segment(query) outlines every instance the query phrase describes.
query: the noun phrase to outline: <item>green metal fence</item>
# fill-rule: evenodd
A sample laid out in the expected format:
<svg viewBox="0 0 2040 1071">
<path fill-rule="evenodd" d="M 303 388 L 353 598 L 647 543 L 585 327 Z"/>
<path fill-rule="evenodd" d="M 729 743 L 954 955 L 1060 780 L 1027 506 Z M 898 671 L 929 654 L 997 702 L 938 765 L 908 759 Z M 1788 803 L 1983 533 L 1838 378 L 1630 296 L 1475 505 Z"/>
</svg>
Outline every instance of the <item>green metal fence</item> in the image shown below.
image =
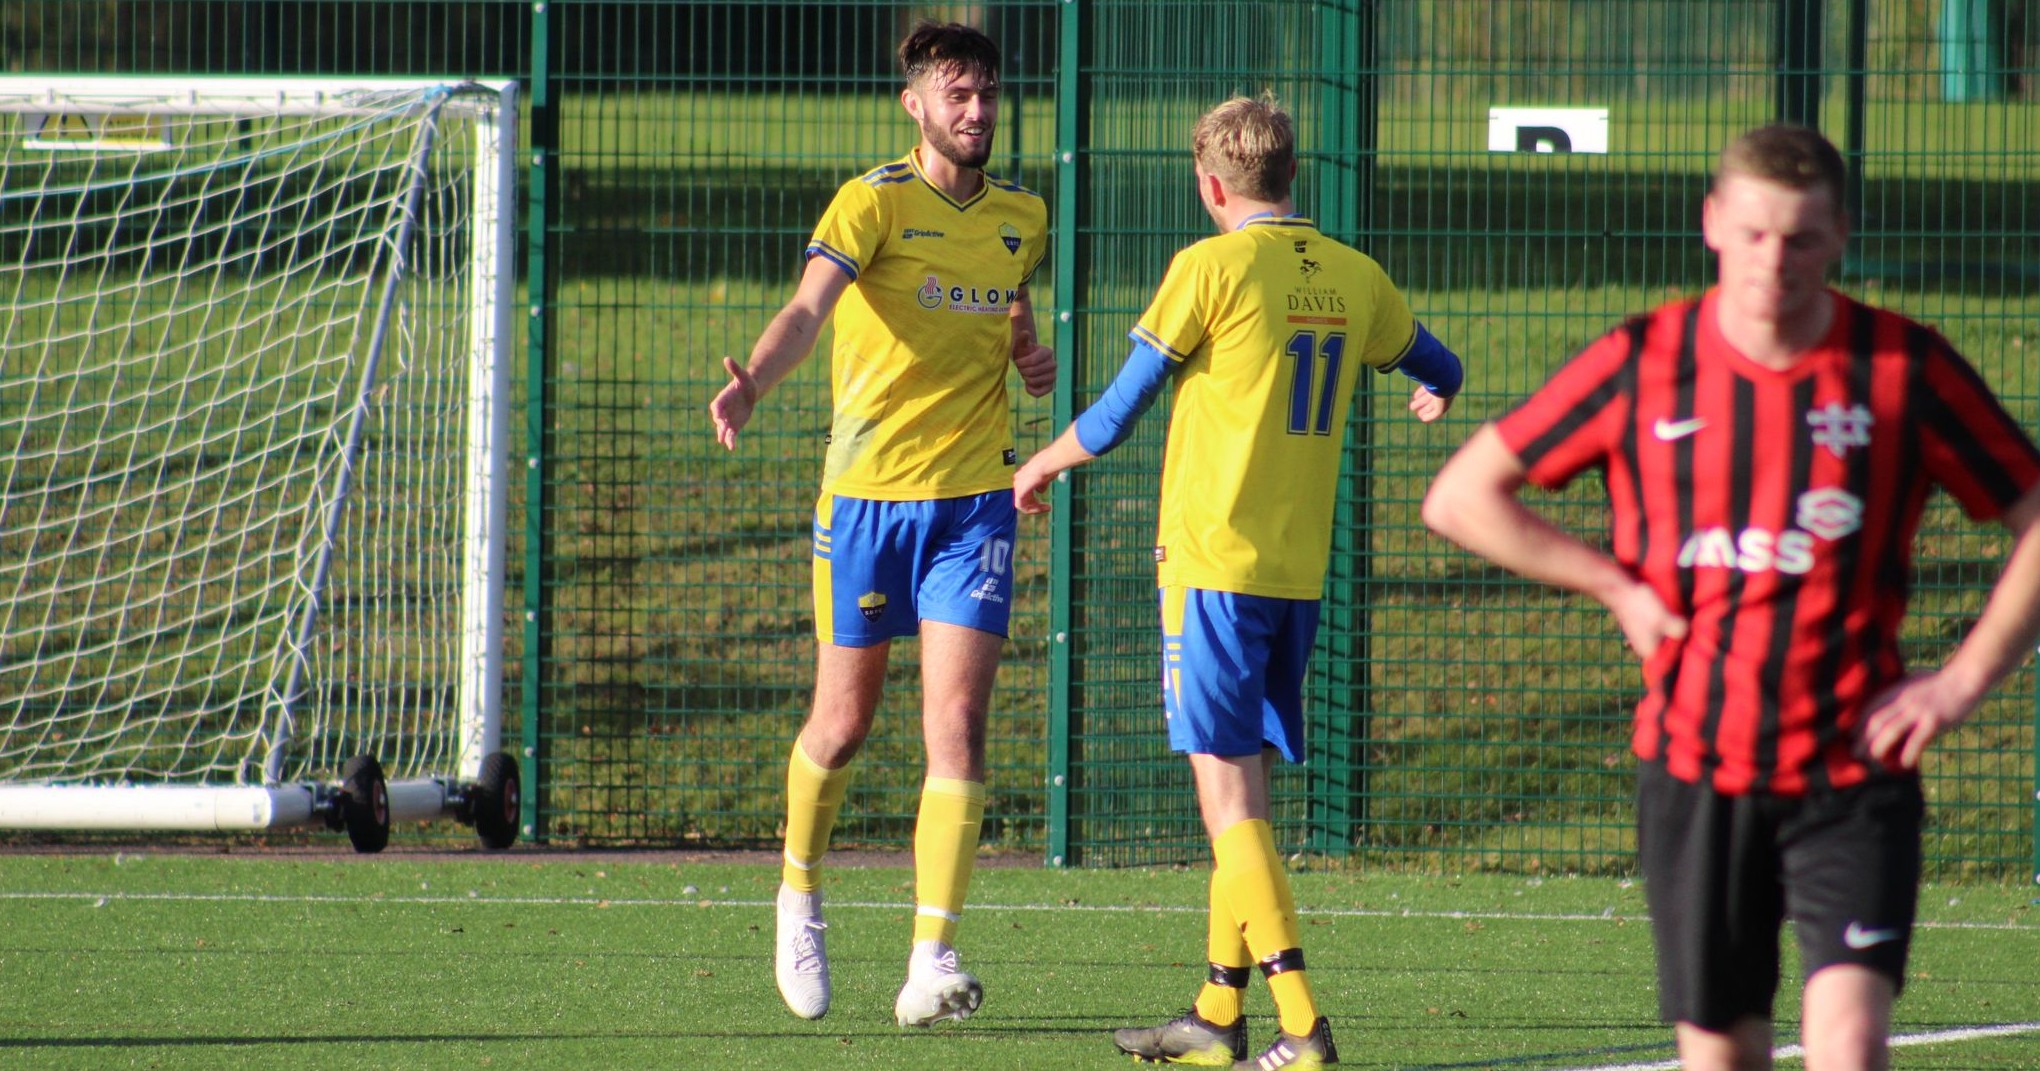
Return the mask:
<svg viewBox="0 0 2040 1071">
<path fill-rule="evenodd" d="M 1446 427 L 1421 428 L 1402 414 L 1399 388 L 1380 382 L 1354 438 L 1351 480 L 1311 688 L 1316 762 L 1277 781 L 1278 824 L 1293 846 L 1419 866 L 1592 870 L 1630 865 L 1628 711 L 1639 677 L 1605 613 L 1490 571 L 1423 533 L 1414 510 L 1431 473 L 1472 428 L 1524 395 L 1562 358 L 1627 313 L 1706 285 L 1712 268 L 1697 237 L 1698 205 L 1714 153 L 1734 132 L 1777 116 L 1818 123 L 1848 150 L 1860 178 L 1857 245 L 1842 285 L 1938 323 L 2030 420 L 2036 388 L 2029 352 L 2040 272 L 2032 70 L 2000 70 L 1984 98 L 1951 105 L 1933 90 L 1934 42 L 1929 5 L 1472 3 L 1246 5 L 1081 3 L 1066 147 L 1077 155 L 1079 261 L 1072 281 L 1078 402 L 1090 399 L 1112 376 L 1129 326 L 1170 251 L 1204 233 L 1184 180 L 1188 120 L 1225 93 L 1272 88 L 1294 106 L 1310 144 L 1299 199 L 1329 230 L 1371 251 L 1406 288 L 1421 318 L 1470 360 L 1469 388 Z M 1057 533 L 1071 652 L 1052 696 L 1070 751 L 1053 766 L 1068 822 L 1051 828 L 1051 857 L 1096 863 L 1199 859 L 1204 847 L 1185 772 L 1158 744 L 1147 545 L 1160 455 L 1159 420 L 1082 474 Z M 2031 863 L 2032 686 L 2029 674 L 2006 686 L 1967 732 L 1945 741 L 1929 775 L 1936 816 L 1930 851 L 1941 872 L 2013 872 Z M 1910 650 L 1931 665 L 1962 632 L 2005 544 L 1940 510 L 1925 535 Z M 1607 154 L 1490 153 L 1490 108 L 1607 108 Z M 1579 489 L 1551 504 L 1576 529 L 1599 534 L 1604 511 L 1592 489 Z"/>
<path fill-rule="evenodd" d="M 982 24 L 1003 47 L 1008 88 L 994 168 L 1048 198 L 1056 237 L 1035 301 L 1066 371 L 1054 404 L 1018 397 L 1012 416 L 1022 451 L 1041 445 L 1116 372 L 1130 327 L 1174 250 L 1207 232 L 1188 179 L 1188 124 L 1223 95 L 1272 89 L 1294 109 L 1305 142 L 1300 207 L 1383 262 L 1429 326 L 1469 361 L 1469 386 L 1448 422 L 1424 428 L 1403 414 L 1397 379 L 1372 382 L 1359 419 L 1309 703 L 1316 760 L 1277 781 L 1278 828 L 1288 847 L 1381 866 L 1616 871 L 1630 866 L 1628 708 L 1639 678 L 1605 614 L 1493 572 L 1422 531 L 1415 502 L 1449 451 L 1607 325 L 1710 279 L 1696 211 L 1715 150 L 1741 128 L 1779 116 L 1818 123 L 1852 158 L 1856 236 L 1841 286 L 1935 323 L 1971 357 L 2029 426 L 2040 430 L 2040 3 L 1885 0 L 1296 0 L 1038 0 L 969 4 L 849 2 L 22 2 L 0 8 L 0 61 L 27 70 L 446 73 L 517 77 L 526 84 L 528 363 L 520 388 L 522 486 L 513 506 L 512 736 L 524 752 L 529 837 L 548 844 L 773 845 L 786 752 L 809 701 L 808 525 L 828 418 L 826 364 L 818 357 L 775 394 L 733 455 L 711 444 L 704 404 L 791 290 L 804 241 L 835 185 L 913 144 L 890 60 L 892 44 L 920 16 Z M 1049 518 L 1024 521 L 1012 641 L 994 705 L 986 840 L 1063 864 L 1198 861 L 1205 851 L 1184 765 L 1162 743 L 1150 551 L 1163 422 L 1159 412 L 1121 451 L 1080 472 Z M 1937 876 L 2029 874 L 2034 864 L 2034 681 L 2024 670 L 1932 758 L 1930 867 Z M 884 707 L 844 811 L 838 843 L 907 844 L 920 772 L 918 672 L 912 643 L 898 645 Z M 1932 665 L 1972 621 L 2007 542 L 1937 506 L 1923 536 L 1910 653 Z M 1492 108 L 1606 109 L 1606 152 L 1490 152 Z M 1580 531 L 1599 531 L 1603 506 L 1584 488 L 1545 504 Z M 1533 128 L 1524 145 L 1562 147 Z"/>
<path fill-rule="evenodd" d="M 536 822 L 553 841 L 766 842 L 776 834 L 786 756 L 809 702 L 813 643 L 809 593 L 810 525 L 830 411 L 826 357 L 812 360 L 770 397 L 734 454 L 713 445 L 704 407 L 725 380 L 721 356 L 741 358 L 791 291 L 808 234 L 840 182 L 906 152 L 915 137 L 889 56 L 915 13 L 900 5 L 554 4 L 538 18 L 540 47 L 550 44 L 560 140 L 546 179 L 558 193 L 545 247 L 551 323 L 544 363 L 548 442 L 533 477 L 550 523 L 531 556 L 533 633 L 544 645 L 527 655 L 526 730 L 545 790 Z M 987 840 L 1037 844 L 1042 840 L 1045 551 L 1038 537 L 1020 549 L 1014 640 L 991 726 Z M 850 842 L 903 843 L 910 838 L 921 764 L 917 644 L 897 643 L 884 706 L 846 803 L 840 836 Z M 1007 5 L 988 19 L 1006 51 L 1005 135 L 994 166 L 1022 184 L 1043 185 L 1053 120 L 1048 41 L 1054 5 Z M 1047 403 L 1026 402 L 1014 412 L 1022 449 L 1040 446 L 1050 415 Z M 1035 301 L 1052 310 L 1054 287 L 1042 279 Z"/>
</svg>

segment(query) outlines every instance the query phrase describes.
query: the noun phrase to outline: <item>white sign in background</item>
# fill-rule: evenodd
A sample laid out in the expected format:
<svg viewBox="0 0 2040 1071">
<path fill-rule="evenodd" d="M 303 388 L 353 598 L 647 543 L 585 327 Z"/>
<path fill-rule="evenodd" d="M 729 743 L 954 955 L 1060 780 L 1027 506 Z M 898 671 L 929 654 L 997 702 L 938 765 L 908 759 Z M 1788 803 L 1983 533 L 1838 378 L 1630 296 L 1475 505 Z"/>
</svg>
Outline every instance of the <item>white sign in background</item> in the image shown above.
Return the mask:
<svg viewBox="0 0 2040 1071">
<path fill-rule="evenodd" d="M 1550 108 L 1494 107 L 1489 109 L 1488 150 L 1493 152 L 1578 153 L 1608 153 L 1608 108 Z"/>
</svg>

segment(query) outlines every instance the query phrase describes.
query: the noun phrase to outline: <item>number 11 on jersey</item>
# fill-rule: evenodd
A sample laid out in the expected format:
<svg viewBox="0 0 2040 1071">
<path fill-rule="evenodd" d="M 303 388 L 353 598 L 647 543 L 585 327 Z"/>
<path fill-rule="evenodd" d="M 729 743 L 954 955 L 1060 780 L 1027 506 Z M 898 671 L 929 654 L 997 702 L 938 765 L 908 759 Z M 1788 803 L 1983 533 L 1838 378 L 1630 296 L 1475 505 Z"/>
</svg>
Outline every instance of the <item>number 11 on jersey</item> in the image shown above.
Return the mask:
<svg viewBox="0 0 2040 1071">
<path fill-rule="evenodd" d="M 1345 337 L 1344 332 L 1332 332 L 1325 335 L 1320 346 L 1317 332 L 1299 330 L 1291 338 L 1284 352 L 1295 360 L 1292 371 L 1288 428 L 1290 434 L 1329 435 L 1336 401 L 1334 392 L 1339 381 Z"/>
</svg>

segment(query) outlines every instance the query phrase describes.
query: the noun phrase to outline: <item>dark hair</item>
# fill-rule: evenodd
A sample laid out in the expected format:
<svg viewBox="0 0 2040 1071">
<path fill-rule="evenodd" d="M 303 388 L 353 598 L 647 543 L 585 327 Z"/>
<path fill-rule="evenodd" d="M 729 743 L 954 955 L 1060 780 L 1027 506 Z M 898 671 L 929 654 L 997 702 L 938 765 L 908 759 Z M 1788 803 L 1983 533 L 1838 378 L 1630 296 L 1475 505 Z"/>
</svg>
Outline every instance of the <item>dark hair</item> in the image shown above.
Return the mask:
<svg viewBox="0 0 2040 1071">
<path fill-rule="evenodd" d="M 988 36 L 976 28 L 956 23 L 943 24 L 925 21 L 916 26 L 899 44 L 897 52 L 901 70 L 910 86 L 934 74 L 948 72 L 954 74 L 968 73 L 989 84 L 997 84 L 999 76 L 999 54 L 996 46 Z"/>
<path fill-rule="evenodd" d="M 1841 154 L 1819 131 L 1800 125 L 1780 123 L 1760 127 L 1741 136 L 1723 150 L 1714 179 L 1715 186 L 1732 173 L 1770 182 L 1800 191 L 1824 187 L 1830 194 L 1837 211 L 1841 211 L 1845 192 L 1845 167 Z"/>
</svg>

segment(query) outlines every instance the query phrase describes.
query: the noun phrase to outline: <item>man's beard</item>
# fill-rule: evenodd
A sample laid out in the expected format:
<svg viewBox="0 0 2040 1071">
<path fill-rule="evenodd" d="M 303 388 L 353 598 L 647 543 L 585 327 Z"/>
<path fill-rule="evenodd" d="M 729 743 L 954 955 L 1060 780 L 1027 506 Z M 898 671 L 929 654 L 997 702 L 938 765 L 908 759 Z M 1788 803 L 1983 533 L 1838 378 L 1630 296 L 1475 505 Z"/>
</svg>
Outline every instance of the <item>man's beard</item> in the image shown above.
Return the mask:
<svg viewBox="0 0 2040 1071">
<path fill-rule="evenodd" d="M 921 128 L 924 138 L 937 153 L 952 164 L 961 168 L 980 169 L 987 163 L 991 154 L 990 127 L 988 127 L 982 150 L 973 158 L 965 147 L 948 131 L 923 123 Z"/>
</svg>

